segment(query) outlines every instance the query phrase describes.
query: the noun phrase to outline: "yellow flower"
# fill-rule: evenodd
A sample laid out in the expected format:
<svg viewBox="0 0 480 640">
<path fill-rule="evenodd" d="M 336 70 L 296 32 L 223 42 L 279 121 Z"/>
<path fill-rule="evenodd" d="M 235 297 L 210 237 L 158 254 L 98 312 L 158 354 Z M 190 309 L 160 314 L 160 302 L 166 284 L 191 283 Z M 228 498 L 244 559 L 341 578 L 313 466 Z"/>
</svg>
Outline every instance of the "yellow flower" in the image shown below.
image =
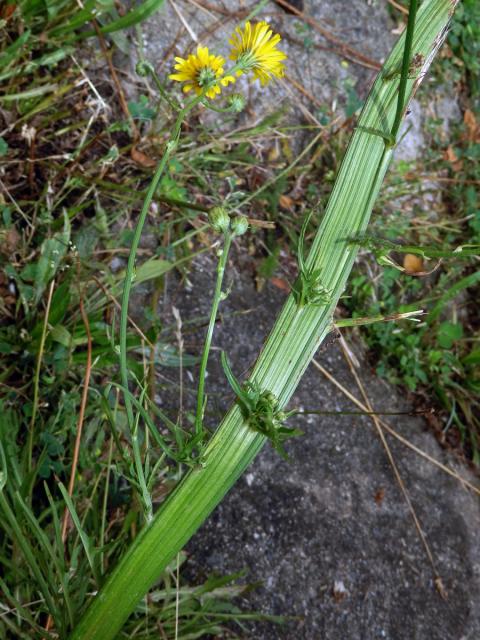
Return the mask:
<svg viewBox="0 0 480 640">
<path fill-rule="evenodd" d="M 243 28 L 237 27 L 229 41 L 232 46 L 230 59 L 236 61 L 240 68 L 236 74 L 240 75 L 244 72 L 253 71 L 254 77 L 260 80 L 263 87 L 274 77 L 282 77 L 284 73 L 284 65 L 282 61 L 287 58 L 286 54 L 276 48 L 281 38 L 279 34 L 274 35 L 269 25 L 264 21 L 252 25 L 248 20 Z"/>
<path fill-rule="evenodd" d="M 199 45 L 196 54 L 190 54 L 187 59 L 176 57 L 175 59 L 177 63 L 174 68 L 178 73 L 169 74 L 169 78 L 173 80 L 186 83 L 183 87 L 183 91 L 187 93 L 193 89 L 199 96 L 203 91 L 207 97 L 213 99 L 222 92 L 220 85 L 227 86 L 229 82 L 235 82 L 235 78 L 230 75 L 225 77 L 223 66 L 226 62 L 222 56 L 216 56 L 209 53 L 208 47 L 203 47 Z"/>
</svg>

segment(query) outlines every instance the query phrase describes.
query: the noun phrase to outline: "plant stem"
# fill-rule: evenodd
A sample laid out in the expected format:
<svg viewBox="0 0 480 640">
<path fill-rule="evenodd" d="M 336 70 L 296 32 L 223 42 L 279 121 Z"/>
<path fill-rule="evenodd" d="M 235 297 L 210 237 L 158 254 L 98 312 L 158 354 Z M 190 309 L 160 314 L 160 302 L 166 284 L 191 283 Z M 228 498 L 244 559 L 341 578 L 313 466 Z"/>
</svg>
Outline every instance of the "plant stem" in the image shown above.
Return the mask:
<svg viewBox="0 0 480 640">
<path fill-rule="evenodd" d="M 27 457 L 28 471 L 32 468 L 33 447 L 35 423 L 38 409 L 40 374 L 47 333 L 49 316 L 55 283 L 54 278 L 51 282 L 49 287 L 45 315 L 39 347 L 36 367 L 34 377 L 34 388 L 32 412 L 30 423 L 30 427 L 28 435 Z"/>
<path fill-rule="evenodd" d="M 232 240 L 232 235 L 229 230 L 224 233 L 224 245 L 219 258 L 217 269 L 217 276 L 209 323 L 205 340 L 201 363 L 200 367 L 195 424 L 195 434 L 198 435 L 202 434 L 203 428 L 204 398 L 204 394 L 205 378 L 208 360 L 219 304 L 222 298 L 222 286 L 224 275 Z"/>
<path fill-rule="evenodd" d="M 398 132 L 401 124 L 405 105 L 405 97 L 411 59 L 411 55 L 413 39 L 415 28 L 415 23 L 418 4 L 418 0 L 410 0 L 410 2 L 404 48 L 402 63 L 401 76 L 399 86 L 396 112 L 393 126 L 391 132 L 392 138 L 396 141 Z"/>
<path fill-rule="evenodd" d="M 161 96 L 168 104 L 174 112 L 179 112 L 179 105 L 170 98 L 163 85 L 160 79 L 153 68 L 150 70 L 150 74 L 153 79 L 156 86 Z"/>
<path fill-rule="evenodd" d="M 201 100 L 202 96 L 198 96 L 187 103 L 179 113 L 165 151 L 157 166 L 156 170 L 147 192 L 136 226 L 127 264 L 125 275 L 121 308 L 119 338 L 121 383 L 124 389 L 128 390 L 129 379 L 127 357 L 127 332 L 129 300 L 133 282 L 136 257 L 141 236 L 150 206 L 163 173 L 171 156 L 177 145 L 183 121 L 188 112 Z M 136 438 L 132 437 L 138 480 L 142 488 L 142 495 L 146 495 L 146 483 L 140 457 L 136 451 Z M 124 400 L 126 409 L 128 425 L 132 436 L 136 430 L 132 404 L 128 394 L 124 394 Z M 147 518 L 151 517 L 152 510 L 150 498 L 145 506 Z"/>
<path fill-rule="evenodd" d="M 354 132 L 341 166 L 324 215 L 306 262 L 308 269 L 320 269 L 326 288 L 332 291 L 331 299 L 323 305 L 306 305 L 300 315 L 293 295 L 289 295 L 248 381 L 277 396 L 281 408 L 286 405 L 321 343 L 330 330 L 332 316 L 354 262 L 357 250 L 348 239 L 364 232 L 368 224 L 374 200 L 378 193 L 392 153 L 381 138 L 358 128 Z M 113 640 L 140 600 L 159 577 L 178 552 L 196 531 L 267 442 L 265 436 L 252 430 L 245 421 L 239 405 L 235 403 L 222 421 L 203 453 L 203 464 L 191 469 L 159 509 L 150 525 L 144 527 L 95 598 L 69 640 Z M 452 0 L 425 0 L 421 5 L 415 37 L 415 49 L 429 62 L 440 45 L 455 4 Z M 366 129 L 379 129 L 385 120 L 393 122 L 398 86 L 379 74 L 362 112 L 359 124 Z M 387 60 L 388 68 L 396 68 L 400 63 L 405 42 L 401 38 Z"/>
</svg>

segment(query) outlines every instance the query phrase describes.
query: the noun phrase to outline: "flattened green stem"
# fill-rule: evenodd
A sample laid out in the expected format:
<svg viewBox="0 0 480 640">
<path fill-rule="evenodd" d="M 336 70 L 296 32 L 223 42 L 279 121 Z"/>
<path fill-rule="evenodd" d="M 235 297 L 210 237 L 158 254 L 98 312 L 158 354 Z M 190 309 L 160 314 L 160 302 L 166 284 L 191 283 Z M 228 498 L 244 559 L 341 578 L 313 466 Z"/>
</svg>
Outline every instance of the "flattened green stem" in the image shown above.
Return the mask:
<svg viewBox="0 0 480 640">
<path fill-rule="evenodd" d="M 364 233 L 391 155 L 382 138 L 356 128 L 343 161 L 326 210 L 306 262 L 307 268 L 320 269 L 326 288 L 332 291 L 331 300 L 322 306 L 306 305 L 299 314 L 293 294 L 288 298 L 262 351 L 250 378 L 263 390 L 269 389 L 280 400 L 280 406 L 285 406 L 322 341 L 330 330 L 333 313 L 338 300 L 343 291 L 357 251 L 349 239 Z M 202 466 L 191 469 L 155 515 L 151 524 L 145 527 L 114 570 L 72 634 L 71 640 L 113 640 L 148 589 L 156 582 L 175 555 L 186 543 L 260 451 L 267 438 L 246 425 L 238 404 L 234 404 L 221 423 L 204 452 Z M 419 9 L 414 38 L 414 50 L 430 61 L 440 46 L 455 4 L 452 0 L 425 0 Z M 360 126 L 375 130 L 390 130 L 395 117 L 398 83 L 386 79 L 379 74 L 360 117 Z M 401 63 L 404 41 L 402 37 L 387 60 L 386 68 L 393 68 Z M 414 84 L 407 82 L 406 96 L 410 97 Z"/>
<path fill-rule="evenodd" d="M 416 310 L 412 311 L 387 315 L 379 315 L 368 317 L 364 317 L 341 319 L 335 321 L 334 326 L 338 328 L 343 327 L 361 326 L 380 322 L 397 321 L 403 319 L 408 319 L 411 321 L 420 322 L 418 317 L 424 314 L 424 310 Z"/>
<path fill-rule="evenodd" d="M 195 422 L 195 431 L 196 435 L 201 435 L 203 431 L 203 420 L 205 396 L 204 392 L 206 371 L 213 334 L 219 306 L 222 296 L 222 285 L 232 240 L 232 233 L 228 230 L 224 235 L 224 244 L 218 262 L 216 283 L 209 321 L 202 357 L 200 368 L 198 389 L 197 394 L 197 404 Z"/>
</svg>

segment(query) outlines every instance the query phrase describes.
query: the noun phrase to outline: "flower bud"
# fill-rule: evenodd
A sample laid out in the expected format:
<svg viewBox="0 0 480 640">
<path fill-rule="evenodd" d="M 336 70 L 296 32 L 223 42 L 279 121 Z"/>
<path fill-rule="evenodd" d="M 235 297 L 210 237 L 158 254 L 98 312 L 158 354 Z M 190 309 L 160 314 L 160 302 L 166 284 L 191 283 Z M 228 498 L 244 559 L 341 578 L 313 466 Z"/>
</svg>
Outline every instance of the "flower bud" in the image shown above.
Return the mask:
<svg viewBox="0 0 480 640">
<path fill-rule="evenodd" d="M 228 97 L 228 104 L 230 108 L 233 112 L 240 113 L 244 109 L 246 104 L 246 100 L 243 94 L 239 93 L 234 93 Z"/>
<path fill-rule="evenodd" d="M 224 233 L 227 232 L 230 226 L 230 220 L 229 215 L 225 208 L 220 206 L 216 206 L 211 209 L 208 214 L 210 224 L 215 231 Z"/>
<path fill-rule="evenodd" d="M 263 396 L 266 401 L 271 405 L 272 409 L 276 409 L 278 405 L 278 400 L 275 394 L 268 390 L 264 392 Z"/>
<path fill-rule="evenodd" d="M 235 236 L 240 236 L 244 234 L 247 230 L 249 225 L 247 217 L 241 215 L 234 218 L 232 222 L 232 231 Z"/>
<path fill-rule="evenodd" d="M 153 70 L 153 67 L 151 63 L 145 60 L 141 60 L 137 63 L 136 68 L 136 73 L 141 77 L 145 77 L 149 75 Z"/>
</svg>

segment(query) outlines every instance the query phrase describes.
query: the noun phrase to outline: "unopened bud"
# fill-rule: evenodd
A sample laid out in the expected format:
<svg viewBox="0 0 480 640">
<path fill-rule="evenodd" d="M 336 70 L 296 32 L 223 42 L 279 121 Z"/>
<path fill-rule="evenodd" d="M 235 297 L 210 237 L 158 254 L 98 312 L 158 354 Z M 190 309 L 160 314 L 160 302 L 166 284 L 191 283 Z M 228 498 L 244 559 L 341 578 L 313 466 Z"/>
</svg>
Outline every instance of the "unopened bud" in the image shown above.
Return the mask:
<svg viewBox="0 0 480 640">
<path fill-rule="evenodd" d="M 230 226 L 230 220 L 229 215 L 225 208 L 220 206 L 216 206 L 210 210 L 208 215 L 210 224 L 215 231 L 224 233 L 227 232 Z"/>
<path fill-rule="evenodd" d="M 151 63 L 145 60 L 142 60 L 137 63 L 136 68 L 136 73 L 141 77 L 145 77 L 149 75 L 153 71 L 153 67 Z"/>
<path fill-rule="evenodd" d="M 234 235 L 239 236 L 243 235 L 247 230 L 249 225 L 247 217 L 241 215 L 234 218 L 231 225 L 232 231 Z"/>
<path fill-rule="evenodd" d="M 228 103 L 230 108 L 233 112 L 240 113 L 244 109 L 246 104 L 246 100 L 243 94 L 239 93 L 234 93 L 228 97 Z"/>
<path fill-rule="evenodd" d="M 265 391 L 263 395 L 265 400 L 273 407 L 276 407 L 278 404 L 278 400 L 275 394 L 272 392 L 268 390 L 269 391 Z"/>
</svg>

